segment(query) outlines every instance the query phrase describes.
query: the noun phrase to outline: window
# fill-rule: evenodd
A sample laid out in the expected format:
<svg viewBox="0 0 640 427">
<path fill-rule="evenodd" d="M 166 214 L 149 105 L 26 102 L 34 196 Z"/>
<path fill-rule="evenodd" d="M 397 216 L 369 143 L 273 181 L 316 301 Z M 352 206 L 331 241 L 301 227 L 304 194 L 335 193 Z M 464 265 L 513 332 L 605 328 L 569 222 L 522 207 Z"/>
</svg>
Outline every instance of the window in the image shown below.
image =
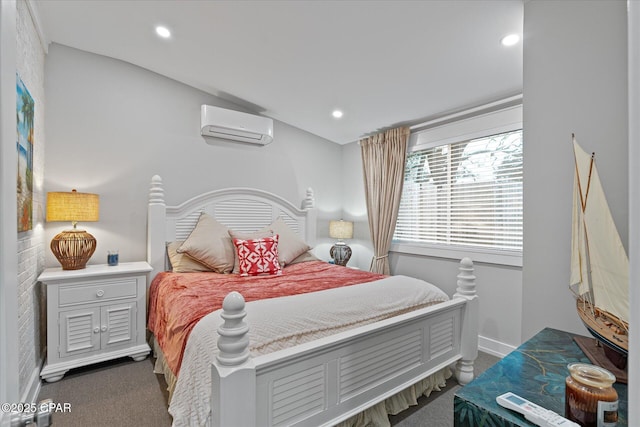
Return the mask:
<svg viewBox="0 0 640 427">
<path fill-rule="evenodd" d="M 442 128 L 436 132 L 440 141 L 432 141 L 426 144 L 413 144 L 407 157 L 402 196 L 392 250 L 407 252 L 408 247 L 422 247 L 422 254 L 425 247 L 454 251 L 450 256 L 459 257 L 461 251 L 474 251 L 473 259 L 480 260 L 476 253 L 481 253 L 517 257 L 515 262 L 486 259 L 484 261 L 517 265 L 521 263 L 522 241 L 523 142 L 521 122 L 500 128 L 481 126 L 479 131 L 467 133 L 462 137 L 442 138 Z M 442 144 L 443 138 L 450 142 Z M 468 134 L 475 137 L 467 139 Z"/>
</svg>

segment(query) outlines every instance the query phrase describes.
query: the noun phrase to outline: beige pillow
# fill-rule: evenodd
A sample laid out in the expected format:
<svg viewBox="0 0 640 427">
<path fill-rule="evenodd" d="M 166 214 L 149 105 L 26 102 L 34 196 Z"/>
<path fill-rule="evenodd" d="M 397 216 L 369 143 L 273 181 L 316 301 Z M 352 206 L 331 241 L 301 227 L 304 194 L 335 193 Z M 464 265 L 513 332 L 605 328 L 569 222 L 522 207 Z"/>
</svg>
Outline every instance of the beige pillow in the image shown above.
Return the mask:
<svg viewBox="0 0 640 427">
<path fill-rule="evenodd" d="M 167 245 L 167 252 L 173 272 L 183 273 L 212 271 L 208 267 L 198 262 L 184 254 L 177 253 L 177 249 L 182 245 L 183 241 L 177 241 L 171 242 Z"/>
<path fill-rule="evenodd" d="M 233 274 L 239 274 L 239 262 L 237 254 L 237 250 L 236 246 L 233 242 L 233 239 L 248 240 L 252 239 L 256 239 L 268 237 L 272 237 L 275 233 L 270 229 L 266 228 L 253 232 L 239 232 L 231 230 L 228 231 L 229 240 L 233 246 L 233 254 L 234 258 L 233 271 L 232 269 Z"/>
<path fill-rule="evenodd" d="M 293 260 L 287 264 L 288 266 L 303 262 L 312 261 L 320 261 L 320 259 L 318 258 L 309 251 L 300 255 Z"/>
<path fill-rule="evenodd" d="M 230 273 L 234 267 L 235 249 L 230 237 L 228 228 L 218 222 L 210 215 L 203 212 L 200 216 L 196 225 L 189 236 L 177 250 L 178 253 L 187 255 L 215 272 L 222 273 Z"/>
<path fill-rule="evenodd" d="M 279 218 L 268 227 L 275 233 L 279 235 L 278 252 L 278 258 L 281 265 L 283 267 L 291 263 L 299 256 L 311 249 L 311 247 L 305 242 L 286 224 L 282 218 Z"/>
</svg>

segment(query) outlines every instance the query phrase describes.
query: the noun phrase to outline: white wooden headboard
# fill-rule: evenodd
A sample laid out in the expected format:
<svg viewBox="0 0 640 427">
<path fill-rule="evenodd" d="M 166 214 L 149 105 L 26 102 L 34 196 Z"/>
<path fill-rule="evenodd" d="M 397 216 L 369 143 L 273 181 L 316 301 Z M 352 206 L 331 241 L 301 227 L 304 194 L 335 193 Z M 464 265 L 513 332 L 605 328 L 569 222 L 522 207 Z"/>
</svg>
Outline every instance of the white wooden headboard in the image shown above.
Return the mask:
<svg viewBox="0 0 640 427">
<path fill-rule="evenodd" d="M 192 198 L 177 206 L 169 206 L 165 204 L 164 191 L 161 177 L 157 175 L 152 177 L 149 194 L 147 228 L 147 260 L 154 270 L 150 274 L 150 280 L 159 272 L 166 270 L 166 242 L 186 239 L 197 222 L 201 212 L 205 212 L 213 216 L 218 221 L 233 230 L 246 232 L 255 231 L 267 226 L 277 219 L 282 218 L 288 226 L 311 246 L 315 246 L 316 232 L 316 212 L 313 191 L 309 188 L 300 209 L 290 202 L 274 194 L 261 190 L 249 188 L 230 188 L 211 191 Z"/>
</svg>

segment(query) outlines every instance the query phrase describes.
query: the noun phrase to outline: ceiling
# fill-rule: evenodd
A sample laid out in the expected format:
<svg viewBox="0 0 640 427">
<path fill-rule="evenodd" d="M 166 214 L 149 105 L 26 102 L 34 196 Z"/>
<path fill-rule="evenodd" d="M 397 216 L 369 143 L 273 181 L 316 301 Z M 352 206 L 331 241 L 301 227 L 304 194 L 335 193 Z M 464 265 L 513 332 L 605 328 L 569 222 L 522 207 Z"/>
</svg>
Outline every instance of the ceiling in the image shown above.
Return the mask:
<svg viewBox="0 0 640 427">
<path fill-rule="evenodd" d="M 30 0 L 35 4 L 46 42 L 52 42 L 126 61 L 236 103 L 242 108 L 274 118 L 340 144 L 348 143 L 381 129 L 403 124 L 415 124 L 449 113 L 522 93 L 522 42 L 512 47 L 501 46 L 500 39 L 510 33 L 523 34 L 523 0 L 417 1 L 226 1 L 150 0 L 142 1 L 98 0 L 86 1 Z M 155 25 L 164 25 L 173 32 L 167 40 L 155 36 Z M 343 110 L 344 116 L 338 120 L 330 114 L 335 109 Z"/>
</svg>

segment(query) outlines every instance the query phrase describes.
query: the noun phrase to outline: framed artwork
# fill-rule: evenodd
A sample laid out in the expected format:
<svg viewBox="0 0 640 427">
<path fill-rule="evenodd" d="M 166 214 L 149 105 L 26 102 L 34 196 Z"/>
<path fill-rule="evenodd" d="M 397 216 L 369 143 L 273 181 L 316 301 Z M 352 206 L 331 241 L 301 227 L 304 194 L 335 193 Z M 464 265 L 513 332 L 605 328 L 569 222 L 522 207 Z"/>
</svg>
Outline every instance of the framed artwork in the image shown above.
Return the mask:
<svg viewBox="0 0 640 427">
<path fill-rule="evenodd" d="M 17 109 L 16 113 L 17 125 L 17 152 L 18 156 L 17 179 L 17 220 L 18 232 L 24 232 L 32 229 L 33 195 L 33 155 L 34 121 L 34 113 L 35 103 L 29 92 L 18 75 L 16 73 L 17 99 Z"/>
</svg>

